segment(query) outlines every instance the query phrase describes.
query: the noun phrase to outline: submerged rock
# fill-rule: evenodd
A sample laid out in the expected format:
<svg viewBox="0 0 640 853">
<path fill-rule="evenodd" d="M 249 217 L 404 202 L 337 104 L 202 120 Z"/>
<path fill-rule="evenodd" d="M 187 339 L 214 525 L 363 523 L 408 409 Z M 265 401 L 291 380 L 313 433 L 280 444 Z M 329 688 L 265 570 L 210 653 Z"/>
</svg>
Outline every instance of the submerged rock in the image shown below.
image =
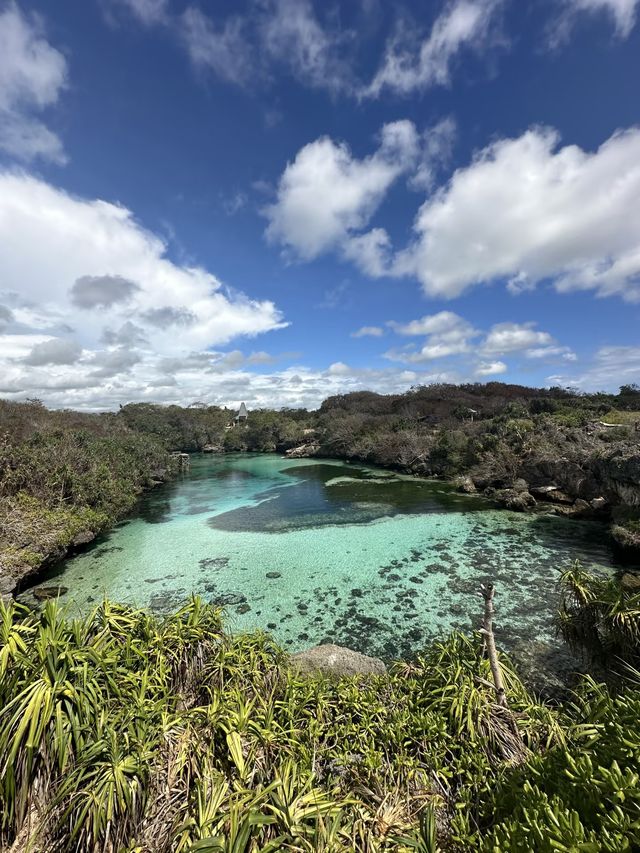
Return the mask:
<svg viewBox="0 0 640 853">
<path fill-rule="evenodd" d="M 290 656 L 290 665 L 300 674 L 312 675 L 316 674 L 325 675 L 337 678 L 365 674 L 382 675 L 386 673 L 386 666 L 381 659 L 365 655 L 347 648 L 331 644 L 324 644 Z"/>
<path fill-rule="evenodd" d="M 67 593 L 68 589 L 63 586 L 50 586 L 46 587 L 35 588 L 31 591 L 34 597 L 37 601 L 44 601 L 49 599 L 56 598 Z"/>
<path fill-rule="evenodd" d="M 222 606 L 220 607 L 239 605 L 245 604 L 247 600 L 245 595 L 238 593 L 225 593 L 227 594 L 222 594 L 212 599 L 211 603 L 217 606 Z"/>
</svg>

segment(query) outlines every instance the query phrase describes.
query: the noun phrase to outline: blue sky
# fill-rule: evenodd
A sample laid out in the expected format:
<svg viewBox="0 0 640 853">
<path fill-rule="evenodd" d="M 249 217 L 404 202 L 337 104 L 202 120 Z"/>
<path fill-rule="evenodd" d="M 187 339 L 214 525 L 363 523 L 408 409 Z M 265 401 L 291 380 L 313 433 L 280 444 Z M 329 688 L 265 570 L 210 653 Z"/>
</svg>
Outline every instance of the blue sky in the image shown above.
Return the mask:
<svg viewBox="0 0 640 853">
<path fill-rule="evenodd" d="M 363 388 L 389 392 L 432 381 L 508 381 L 596 390 L 640 380 L 640 49 L 639 0 L 457 0 L 426 2 L 271 0 L 25 0 L 0 2 L 0 395 L 14 399 L 37 397 L 52 405 L 102 410 L 130 400 L 314 407 L 327 395 Z"/>
</svg>

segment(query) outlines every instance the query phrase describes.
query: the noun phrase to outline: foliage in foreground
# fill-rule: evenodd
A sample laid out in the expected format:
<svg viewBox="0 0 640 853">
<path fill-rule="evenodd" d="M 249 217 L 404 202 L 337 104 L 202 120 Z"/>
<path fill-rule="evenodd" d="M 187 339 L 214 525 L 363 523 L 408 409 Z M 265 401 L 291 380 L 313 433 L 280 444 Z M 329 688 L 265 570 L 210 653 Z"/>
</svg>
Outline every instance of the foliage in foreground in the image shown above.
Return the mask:
<svg viewBox="0 0 640 853">
<path fill-rule="evenodd" d="M 330 681 L 300 678 L 287 669 L 285 655 L 263 634 L 230 637 L 223 632 L 219 612 L 196 599 L 162 622 L 149 614 L 105 602 L 84 620 L 68 620 L 52 601 L 37 615 L 15 604 L 0 605 L 0 843 L 19 851 L 176 851 L 416 851 L 632 851 L 640 833 L 639 740 L 640 690 L 631 687 L 617 697 L 589 681 L 569 713 L 563 715 L 530 698 L 507 661 L 502 664 L 513 717 L 496 705 L 480 638 L 456 635 L 429 648 L 415 663 L 399 665 L 387 676 Z M 514 749 L 514 721 L 524 749 Z"/>
<path fill-rule="evenodd" d="M 577 562 L 572 568 L 563 573 L 560 582 L 563 597 L 558 622 L 561 635 L 572 647 L 584 649 L 594 657 L 609 664 L 617 660 L 637 665 L 640 661 L 640 588 L 628 588 L 616 578 L 605 578 L 596 576 L 584 570 Z"/>
</svg>

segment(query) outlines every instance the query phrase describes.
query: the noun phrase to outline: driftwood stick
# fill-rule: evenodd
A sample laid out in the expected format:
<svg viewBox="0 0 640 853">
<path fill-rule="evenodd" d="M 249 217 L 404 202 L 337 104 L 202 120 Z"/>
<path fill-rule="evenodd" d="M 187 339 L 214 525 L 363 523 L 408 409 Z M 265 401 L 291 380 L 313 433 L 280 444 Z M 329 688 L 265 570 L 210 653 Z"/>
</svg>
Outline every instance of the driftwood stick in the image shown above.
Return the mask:
<svg viewBox="0 0 640 853">
<path fill-rule="evenodd" d="M 481 631 L 483 635 L 486 649 L 490 664 L 497 698 L 497 704 L 508 709 L 508 704 L 497 653 L 493 631 L 494 603 L 495 588 L 493 584 L 481 585 L 481 592 L 485 603 L 484 610 L 483 627 Z"/>
</svg>

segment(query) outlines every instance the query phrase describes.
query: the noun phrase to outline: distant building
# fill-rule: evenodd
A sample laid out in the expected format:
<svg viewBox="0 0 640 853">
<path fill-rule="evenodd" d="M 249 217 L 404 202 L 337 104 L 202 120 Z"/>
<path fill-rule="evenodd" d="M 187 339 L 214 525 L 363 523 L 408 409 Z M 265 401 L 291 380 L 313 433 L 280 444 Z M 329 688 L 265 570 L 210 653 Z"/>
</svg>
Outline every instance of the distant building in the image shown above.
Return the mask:
<svg viewBox="0 0 640 853">
<path fill-rule="evenodd" d="M 241 402 L 239 410 L 234 419 L 235 424 L 241 423 L 245 423 L 248 418 L 248 412 L 245 403 Z"/>
</svg>

